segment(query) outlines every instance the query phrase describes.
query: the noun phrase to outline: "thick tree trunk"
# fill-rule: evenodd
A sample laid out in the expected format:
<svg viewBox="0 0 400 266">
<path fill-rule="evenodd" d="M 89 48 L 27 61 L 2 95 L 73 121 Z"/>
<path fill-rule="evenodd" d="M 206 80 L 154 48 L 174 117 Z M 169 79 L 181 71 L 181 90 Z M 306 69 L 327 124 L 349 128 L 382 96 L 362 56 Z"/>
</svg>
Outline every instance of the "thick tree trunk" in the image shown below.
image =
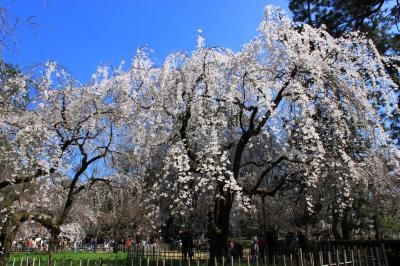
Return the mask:
<svg viewBox="0 0 400 266">
<path fill-rule="evenodd" d="M 219 197 L 215 197 L 213 201 L 210 205 L 208 213 L 208 232 L 210 251 L 210 255 L 209 266 L 215 266 L 215 259 L 217 259 L 218 264 L 222 264 L 222 257 L 228 258 L 228 245 L 229 225 L 229 221 L 232 204 L 232 200 L 231 193 L 225 191 L 224 198 Z"/>
<path fill-rule="evenodd" d="M 342 226 L 342 235 L 344 240 L 351 240 L 352 238 L 353 224 L 352 226 L 351 212 L 350 210 L 346 210 L 344 214 L 341 222 Z"/>
<path fill-rule="evenodd" d="M 6 235 L 0 237 L 1 238 L 0 241 L 2 246 L 0 250 L 0 265 L 3 266 L 7 265 L 7 263 L 10 253 L 12 247 L 12 243 L 15 238 L 16 232 L 17 234 L 18 229 L 7 233 Z"/>
<path fill-rule="evenodd" d="M 50 239 L 48 249 L 48 257 L 49 265 L 53 265 L 54 263 L 54 255 L 57 250 L 58 241 L 58 237 L 60 232 L 60 230 L 57 226 L 57 228 L 53 228 L 49 230 L 50 232 Z"/>
<path fill-rule="evenodd" d="M 333 233 L 335 240 L 341 240 L 343 239 L 343 235 L 342 233 L 340 220 L 339 216 L 334 214 L 332 228 Z"/>
<path fill-rule="evenodd" d="M 18 231 L 20 226 L 20 222 L 19 217 L 12 216 L 7 219 L 7 221 L 3 224 L 2 225 L 2 230 L 0 233 L 0 245 L 1 243 L 0 252 L 0 266 L 6 266 L 7 264 L 10 253 L 11 252 L 12 244 Z"/>
<path fill-rule="evenodd" d="M 375 233 L 375 237 L 377 240 L 381 240 L 382 239 L 381 228 L 381 222 L 380 220 L 381 218 L 379 214 L 378 214 L 374 216 L 373 217 L 373 224 Z"/>
</svg>

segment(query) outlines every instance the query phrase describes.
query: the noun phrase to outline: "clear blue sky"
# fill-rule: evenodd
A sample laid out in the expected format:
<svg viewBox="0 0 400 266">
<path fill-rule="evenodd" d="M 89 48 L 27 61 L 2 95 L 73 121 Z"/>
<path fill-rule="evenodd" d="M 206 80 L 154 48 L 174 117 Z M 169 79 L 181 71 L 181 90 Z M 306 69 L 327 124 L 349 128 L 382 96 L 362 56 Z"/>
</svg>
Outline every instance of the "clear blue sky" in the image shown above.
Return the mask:
<svg viewBox="0 0 400 266">
<path fill-rule="evenodd" d="M 262 19 L 264 6 L 271 4 L 287 9 L 289 1 L 268 0 L 90 0 L 2 0 L 0 5 L 4 6 L 11 12 L 23 18 L 33 16 L 35 22 L 41 24 L 34 31 L 29 27 L 22 24 L 17 27 L 17 51 L 6 51 L 4 60 L 25 67 L 50 60 L 55 60 L 64 66 L 78 79 L 84 82 L 88 80 L 98 64 L 106 62 L 117 65 L 124 59 L 128 64 L 137 47 L 145 45 L 154 50 L 153 58 L 159 63 L 170 53 L 177 50 L 192 51 L 196 45 L 197 29 L 202 29 L 207 45 L 216 46 L 222 46 L 237 50 L 246 42 L 257 34 L 256 30 Z"/>
</svg>

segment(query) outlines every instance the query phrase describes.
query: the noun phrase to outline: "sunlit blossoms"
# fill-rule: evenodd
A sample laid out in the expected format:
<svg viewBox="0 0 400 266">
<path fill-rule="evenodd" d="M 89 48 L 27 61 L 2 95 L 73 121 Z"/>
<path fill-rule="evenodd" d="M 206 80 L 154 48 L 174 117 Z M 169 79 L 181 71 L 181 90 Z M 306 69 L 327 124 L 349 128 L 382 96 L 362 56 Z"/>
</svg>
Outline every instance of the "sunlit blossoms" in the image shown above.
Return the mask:
<svg viewBox="0 0 400 266">
<path fill-rule="evenodd" d="M 399 174 L 399 150 L 383 128 L 382 114 L 390 115 L 395 107 L 395 85 L 382 64 L 385 60 L 376 50 L 372 42 L 355 33 L 336 39 L 323 30 L 292 22 L 282 10 L 268 6 L 257 36 L 237 52 L 221 47 L 207 47 L 203 37 L 199 36 L 196 50 L 189 55 L 182 52 L 172 53 L 159 67 L 152 62 L 150 50 L 139 48 L 126 72 L 123 65 L 116 69 L 106 66 L 100 66 L 89 84 L 79 84 L 54 63 L 47 63 L 39 78 L 28 78 L 20 73 L 2 81 L 4 93 L 0 99 L 3 104 L 0 109 L 2 153 L 8 155 L 1 159 L 8 173 L 1 176 L 0 189 L 10 188 L 13 199 L 5 204 L 4 195 L 0 194 L 0 211 L 21 222 L 34 219 L 49 230 L 51 247 L 60 235 L 74 240 L 83 238 L 81 225 L 69 222 L 74 212 L 88 213 L 91 221 L 101 221 L 106 225 L 121 219 L 120 210 L 125 210 L 120 202 L 127 201 L 132 207 L 130 221 L 123 220 L 126 227 L 134 226 L 138 233 L 154 232 L 171 217 L 185 217 L 188 221 L 201 211 L 206 216 L 211 258 L 226 256 L 232 210 L 254 210 L 255 199 L 259 196 L 269 204 L 283 204 L 271 199 L 279 194 L 304 200 L 307 216 L 323 214 L 337 226 L 348 216 L 359 199 L 368 198 L 373 205 L 391 209 L 384 199 L 393 199 Z M 92 212 L 78 209 L 76 202 L 84 200 L 95 202 Z M 141 223 L 135 220 L 138 215 L 144 216 Z M 1 222 L 8 227 L 8 218 Z M 29 91 L 32 97 L 24 98 Z"/>
</svg>

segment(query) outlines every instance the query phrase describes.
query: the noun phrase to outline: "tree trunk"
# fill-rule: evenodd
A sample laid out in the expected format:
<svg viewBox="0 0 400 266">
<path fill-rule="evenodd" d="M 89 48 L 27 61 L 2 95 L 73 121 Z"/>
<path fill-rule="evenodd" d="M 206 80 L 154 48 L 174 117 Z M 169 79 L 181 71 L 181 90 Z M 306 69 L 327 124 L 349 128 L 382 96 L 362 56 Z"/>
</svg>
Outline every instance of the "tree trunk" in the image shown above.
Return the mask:
<svg viewBox="0 0 400 266">
<path fill-rule="evenodd" d="M 48 257 L 49 265 L 53 265 L 54 261 L 54 255 L 57 250 L 58 241 L 58 237 L 60 232 L 60 229 L 57 227 L 53 227 L 55 228 L 50 229 L 50 237 L 48 249 Z"/>
<path fill-rule="evenodd" d="M 335 240 L 342 240 L 343 238 L 343 236 L 340 224 L 340 219 L 338 214 L 334 214 L 333 216 L 333 220 L 332 229 Z"/>
<path fill-rule="evenodd" d="M 379 214 L 373 216 L 373 224 L 375 233 L 375 237 L 377 240 L 381 240 L 382 239 L 381 228 L 381 223 L 380 218 L 381 218 Z"/>
<path fill-rule="evenodd" d="M 229 224 L 230 215 L 232 204 L 232 194 L 228 192 L 221 193 L 225 198 L 215 197 L 213 201 L 210 205 L 208 213 L 208 233 L 210 249 L 210 256 L 209 265 L 211 266 L 215 265 L 215 259 L 217 259 L 218 264 L 222 264 L 222 257 L 228 258 L 228 246 Z M 221 184 L 217 190 L 221 192 L 223 185 Z"/>
<path fill-rule="evenodd" d="M 11 252 L 12 244 L 19 229 L 20 225 L 20 219 L 14 215 L 12 215 L 6 220 L 4 224 L 2 224 L 2 229 L 0 233 L 0 266 L 6 266 L 7 264 L 10 253 Z"/>
<path fill-rule="evenodd" d="M 352 238 L 352 231 L 353 229 L 351 217 L 351 210 L 346 210 L 344 213 L 341 223 L 342 225 L 342 235 L 344 240 L 351 240 Z"/>
<path fill-rule="evenodd" d="M 7 265 L 8 260 L 12 246 L 12 243 L 15 238 L 16 232 L 17 234 L 18 229 L 6 233 L 3 237 L 3 235 L 1 235 L 0 240 L 2 246 L 0 250 L 0 266 Z"/>
</svg>

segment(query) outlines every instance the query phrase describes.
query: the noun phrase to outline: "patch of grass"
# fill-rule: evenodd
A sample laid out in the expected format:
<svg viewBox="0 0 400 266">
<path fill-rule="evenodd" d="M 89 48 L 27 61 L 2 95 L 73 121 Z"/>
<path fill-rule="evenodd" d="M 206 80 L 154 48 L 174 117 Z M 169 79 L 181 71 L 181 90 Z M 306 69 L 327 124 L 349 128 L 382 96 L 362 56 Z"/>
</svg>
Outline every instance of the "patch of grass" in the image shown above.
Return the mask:
<svg viewBox="0 0 400 266">
<path fill-rule="evenodd" d="M 121 266 L 199 266 L 208 266 L 208 260 L 201 260 L 193 259 L 190 263 L 186 260 L 182 260 L 174 258 L 152 258 L 146 259 L 147 258 L 138 259 L 140 258 L 128 259 L 128 253 L 118 252 L 120 253 L 98 252 L 97 253 L 91 252 L 60 252 L 55 254 L 55 265 L 50 266 Z M 41 262 L 40 266 L 47 266 L 47 253 L 15 253 L 10 257 L 8 265 L 9 266 L 39 266 L 38 259 L 40 258 Z M 240 263 L 236 258 L 233 264 L 229 261 L 225 261 L 225 266 L 264 266 L 263 262 L 259 261 L 259 263 L 253 260 L 249 261 L 242 259 Z M 33 260 L 35 257 L 35 264 L 33 265 Z M 27 265 L 27 258 L 29 259 L 29 263 Z M 217 264 L 217 266 L 222 266 L 222 262 L 221 264 Z M 277 263 L 276 266 L 282 265 Z M 100 264 L 100 258 L 101 260 L 101 265 Z"/>
<path fill-rule="evenodd" d="M 54 255 L 56 266 L 71 266 L 80 265 L 80 261 L 82 261 L 82 266 L 87 266 L 98 265 L 99 260 L 102 258 L 103 264 L 108 261 L 116 262 L 116 265 L 120 265 L 125 264 L 127 257 L 127 253 L 120 252 L 116 253 L 104 252 L 59 252 Z M 33 266 L 33 260 L 35 260 L 35 266 L 39 266 L 38 261 L 41 260 L 41 266 L 48 266 L 47 263 L 48 258 L 47 253 L 12 253 L 9 259 L 8 265 L 13 266 L 27 266 L 27 259 L 29 259 L 29 265 Z M 115 265 L 110 263 L 109 263 L 109 265 Z"/>
</svg>

